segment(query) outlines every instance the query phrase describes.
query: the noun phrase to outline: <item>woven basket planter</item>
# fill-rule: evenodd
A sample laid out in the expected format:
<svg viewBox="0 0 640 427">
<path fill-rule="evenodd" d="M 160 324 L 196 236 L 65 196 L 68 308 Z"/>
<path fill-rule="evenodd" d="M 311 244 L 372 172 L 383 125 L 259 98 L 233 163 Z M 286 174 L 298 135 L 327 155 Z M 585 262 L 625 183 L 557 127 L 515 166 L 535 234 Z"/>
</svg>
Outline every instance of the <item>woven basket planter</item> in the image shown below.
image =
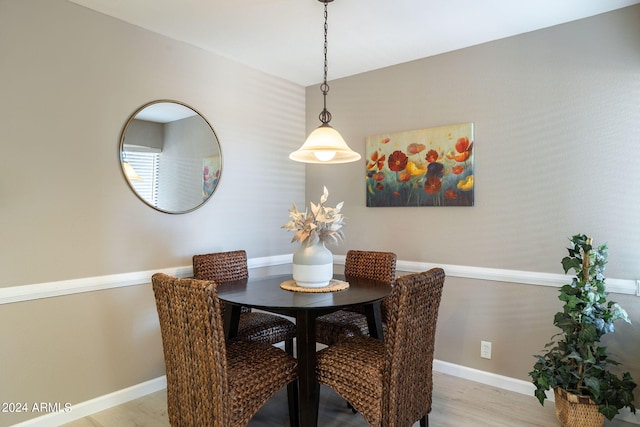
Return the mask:
<svg viewBox="0 0 640 427">
<path fill-rule="evenodd" d="M 599 412 L 598 405 L 593 402 L 588 396 L 579 396 L 568 392 L 560 388 L 554 388 L 556 417 L 563 427 L 603 427 L 605 418 L 603 414 Z"/>
</svg>

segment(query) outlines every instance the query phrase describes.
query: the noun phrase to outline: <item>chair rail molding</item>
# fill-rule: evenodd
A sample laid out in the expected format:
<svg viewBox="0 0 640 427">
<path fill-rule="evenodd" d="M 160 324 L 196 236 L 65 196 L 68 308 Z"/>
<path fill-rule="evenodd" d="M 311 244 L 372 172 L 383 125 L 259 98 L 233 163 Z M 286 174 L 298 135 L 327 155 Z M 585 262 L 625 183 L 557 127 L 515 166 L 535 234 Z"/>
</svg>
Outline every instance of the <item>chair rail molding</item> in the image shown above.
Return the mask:
<svg viewBox="0 0 640 427">
<path fill-rule="evenodd" d="M 570 280 L 567 275 L 562 274 L 535 272 L 468 266 L 397 260 L 396 271 L 410 273 L 418 272 L 438 267 L 444 269 L 447 276 L 463 278 L 520 284 L 554 287 L 560 287 L 568 283 Z M 640 296 L 640 280 L 607 278 L 606 280 L 608 293 L 628 294 Z M 334 255 L 334 263 L 344 265 L 345 256 L 341 255 Z"/>
<path fill-rule="evenodd" d="M 49 282 L 5 287 L 0 289 L 0 305 L 74 294 L 129 286 L 146 285 L 151 282 L 151 277 L 155 272 L 160 272 L 177 277 L 192 277 L 192 265 L 160 269 Z M 559 274 L 500 269 L 481 267 L 398 260 L 396 271 L 410 273 L 423 271 L 436 267 L 443 268 L 447 276 L 480 280 L 540 286 L 559 287 L 567 283 L 567 275 Z M 610 293 L 627 294 L 640 296 L 640 280 L 607 278 L 607 288 Z M 272 256 L 252 258 L 248 259 L 249 270 L 292 263 L 292 253 Z M 346 255 L 334 255 L 334 265 L 344 265 Z"/>
</svg>

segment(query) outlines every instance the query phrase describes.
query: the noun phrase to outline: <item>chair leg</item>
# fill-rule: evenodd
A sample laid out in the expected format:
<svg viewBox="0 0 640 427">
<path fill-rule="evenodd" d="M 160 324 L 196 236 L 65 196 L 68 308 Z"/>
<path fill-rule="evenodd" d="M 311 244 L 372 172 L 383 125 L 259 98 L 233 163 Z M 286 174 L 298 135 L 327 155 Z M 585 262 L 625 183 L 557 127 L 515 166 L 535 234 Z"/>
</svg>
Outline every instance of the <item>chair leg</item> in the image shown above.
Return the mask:
<svg viewBox="0 0 640 427">
<path fill-rule="evenodd" d="M 299 407 L 298 403 L 299 401 L 297 380 L 294 380 L 287 385 L 287 391 L 289 414 L 289 423 L 290 427 L 299 427 Z"/>
<path fill-rule="evenodd" d="M 290 355 L 293 356 L 293 339 L 288 339 L 290 340 L 285 340 L 285 352 Z"/>
<path fill-rule="evenodd" d="M 428 427 L 429 423 L 428 422 L 428 414 L 425 414 L 420 420 L 420 427 Z"/>
</svg>

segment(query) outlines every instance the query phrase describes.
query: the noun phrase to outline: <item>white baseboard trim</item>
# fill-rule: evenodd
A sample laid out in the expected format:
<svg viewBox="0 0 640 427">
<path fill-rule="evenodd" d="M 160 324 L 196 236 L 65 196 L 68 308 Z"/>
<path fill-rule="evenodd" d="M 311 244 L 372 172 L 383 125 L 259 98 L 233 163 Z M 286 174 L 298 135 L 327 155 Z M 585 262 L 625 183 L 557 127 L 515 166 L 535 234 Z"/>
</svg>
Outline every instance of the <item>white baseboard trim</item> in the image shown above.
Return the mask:
<svg viewBox="0 0 640 427">
<path fill-rule="evenodd" d="M 70 412 L 58 412 L 31 419 L 15 425 L 12 427 L 46 427 L 68 423 L 76 420 L 144 396 L 166 388 L 166 376 L 158 378 L 102 396 L 72 406 Z M 530 382 L 516 379 L 439 360 L 434 360 L 433 367 L 435 371 L 476 382 L 534 397 L 534 385 Z M 640 425 L 640 417 L 633 414 L 628 409 L 624 409 L 616 418 L 630 423 Z M 552 392 L 548 395 L 550 403 L 555 400 Z"/>
<path fill-rule="evenodd" d="M 522 394 L 534 396 L 534 392 L 535 388 L 533 383 L 504 376 L 459 365 L 435 359 L 433 365 L 434 371 L 440 372 L 445 374 L 484 384 Z M 553 401 L 553 393 L 549 396 Z"/>
<path fill-rule="evenodd" d="M 532 382 L 517 379 L 471 368 L 435 359 L 433 365 L 433 370 L 439 372 L 502 389 L 530 396 L 535 399 L 535 387 Z M 623 408 L 616 418 L 620 420 L 635 424 L 640 425 L 640 410 L 637 415 L 633 414 L 629 409 Z M 553 392 L 548 392 L 547 397 L 550 402 L 554 402 L 554 396 Z"/>
<path fill-rule="evenodd" d="M 68 412 L 62 411 L 54 412 L 13 425 L 13 427 L 49 427 L 53 425 L 62 425 L 89 416 L 93 414 L 139 398 L 144 396 L 166 388 L 166 376 L 162 376 L 148 381 L 77 404 L 73 404 Z"/>
</svg>

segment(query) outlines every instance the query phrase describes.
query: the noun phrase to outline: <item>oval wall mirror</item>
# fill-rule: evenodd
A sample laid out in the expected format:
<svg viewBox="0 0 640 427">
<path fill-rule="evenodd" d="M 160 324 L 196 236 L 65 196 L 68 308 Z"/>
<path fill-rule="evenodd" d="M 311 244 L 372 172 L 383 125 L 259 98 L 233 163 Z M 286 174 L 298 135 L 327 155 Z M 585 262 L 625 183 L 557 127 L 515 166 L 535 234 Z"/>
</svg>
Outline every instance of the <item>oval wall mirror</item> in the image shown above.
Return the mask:
<svg viewBox="0 0 640 427">
<path fill-rule="evenodd" d="M 123 174 L 129 186 L 142 201 L 151 207 L 162 212 L 173 214 L 187 213 L 200 207 L 211 198 L 219 182 L 222 171 L 222 156 L 218 138 L 209 122 L 193 108 L 181 102 L 170 100 L 158 100 L 147 103 L 134 112 L 127 121 L 121 135 L 119 149 L 120 161 Z"/>
</svg>

